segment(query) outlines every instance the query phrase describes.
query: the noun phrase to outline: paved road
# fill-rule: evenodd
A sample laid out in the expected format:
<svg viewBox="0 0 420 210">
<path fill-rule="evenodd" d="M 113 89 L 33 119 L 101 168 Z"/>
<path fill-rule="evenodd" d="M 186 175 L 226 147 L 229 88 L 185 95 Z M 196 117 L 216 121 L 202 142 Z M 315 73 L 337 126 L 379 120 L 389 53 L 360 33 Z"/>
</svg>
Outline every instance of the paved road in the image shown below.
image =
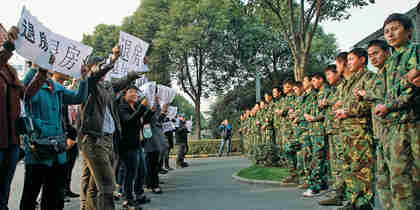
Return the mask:
<svg viewBox="0 0 420 210">
<path fill-rule="evenodd" d="M 145 193 L 152 198 L 152 202 L 142 208 L 148 210 L 303 210 L 312 209 L 329 210 L 334 208 L 319 207 L 316 202 L 322 198 L 303 198 L 301 195 L 303 191 L 292 188 L 282 188 L 271 186 L 267 186 L 241 183 L 232 179 L 232 174 L 242 168 L 248 167 L 250 163 L 247 159 L 236 157 L 229 158 L 220 158 L 196 159 L 188 160 L 190 167 L 173 171 L 169 174 L 162 177 L 164 194 L 160 195 L 154 195 L 148 192 Z M 12 188 L 10 206 L 11 210 L 18 209 L 18 203 L 21 195 L 24 169 L 22 163 L 18 167 L 16 176 Z M 76 165 L 76 170 L 73 176 L 75 181 L 72 187 L 75 192 L 79 192 L 80 187 L 78 181 L 80 170 L 80 165 Z M 73 210 L 79 210 L 79 203 L 78 199 L 73 199 L 70 203 L 66 203 L 66 209 Z"/>
</svg>

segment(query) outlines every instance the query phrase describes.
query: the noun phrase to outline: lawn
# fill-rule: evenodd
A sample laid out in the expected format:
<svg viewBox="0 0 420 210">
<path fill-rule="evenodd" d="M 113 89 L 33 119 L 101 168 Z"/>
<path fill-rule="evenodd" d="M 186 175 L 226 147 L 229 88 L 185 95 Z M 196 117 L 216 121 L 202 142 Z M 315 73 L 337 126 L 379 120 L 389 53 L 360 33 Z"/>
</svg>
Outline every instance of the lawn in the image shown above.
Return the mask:
<svg viewBox="0 0 420 210">
<path fill-rule="evenodd" d="M 255 166 L 255 165 L 248 168 L 243 169 L 238 172 L 238 176 L 243 178 L 257 180 L 280 181 L 281 181 L 289 175 L 288 169 L 286 168 L 265 167 L 261 166 Z"/>
</svg>

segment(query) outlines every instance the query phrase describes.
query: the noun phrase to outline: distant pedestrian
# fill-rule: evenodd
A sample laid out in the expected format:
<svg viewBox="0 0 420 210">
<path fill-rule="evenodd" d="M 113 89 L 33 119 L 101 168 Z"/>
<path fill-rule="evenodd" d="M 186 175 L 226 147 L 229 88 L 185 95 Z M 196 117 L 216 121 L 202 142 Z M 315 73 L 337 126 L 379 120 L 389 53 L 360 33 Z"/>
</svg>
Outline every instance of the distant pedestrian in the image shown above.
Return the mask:
<svg viewBox="0 0 420 210">
<path fill-rule="evenodd" d="M 229 124 L 228 119 L 224 120 L 218 128 L 220 130 L 222 139 L 221 145 L 219 150 L 218 155 L 220 157 L 222 156 L 225 144 L 227 143 L 227 148 L 226 155 L 228 156 L 230 155 L 231 145 L 232 130 L 232 126 L 233 125 Z"/>
</svg>

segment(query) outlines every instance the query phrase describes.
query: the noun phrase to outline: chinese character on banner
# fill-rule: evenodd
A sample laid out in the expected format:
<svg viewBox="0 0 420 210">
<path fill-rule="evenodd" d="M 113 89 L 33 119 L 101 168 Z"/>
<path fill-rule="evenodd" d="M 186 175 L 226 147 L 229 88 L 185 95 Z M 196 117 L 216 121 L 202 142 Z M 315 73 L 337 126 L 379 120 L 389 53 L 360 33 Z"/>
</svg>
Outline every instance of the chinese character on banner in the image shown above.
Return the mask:
<svg viewBox="0 0 420 210">
<path fill-rule="evenodd" d="M 46 34 L 45 32 L 40 32 L 40 42 L 39 46 L 43 51 L 47 52 L 48 50 L 48 43 L 47 39 Z"/>
<path fill-rule="evenodd" d="M 59 53 L 58 49 L 59 51 L 60 42 L 57 40 L 50 39 L 49 42 L 49 46 L 50 50 L 53 55 L 57 55 Z"/>
<path fill-rule="evenodd" d="M 33 44 L 35 44 L 35 35 L 34 26 L 31 22 L 26 19 L 23 19 L 23 25 L 22 23 L 23 29 L 23 30 L 21 34 L 26 40 Z"/>
<path fill-rule="evenodd" d="M 67 49 L 64 59 L 59 63 L 59 66 L 67 68 L 69 70 L 71 70 L 74 66 L 79 60 L 80 52 L 81 51 L 77 49 L 76 46 L 69 46 Z"/>
<path fill-rule="evenodd" d="M 144 62 L 144 58 L 148 49 L 149 44 L 138 38 L 122 31 L 120 31 L 119 43 L 121 50 L 121 56 L 118 60 L 114 68 L 111 72 L 111 78 L 120 78 L 126 76 L 129 71 L 144 72 L 150 71 L 145 65 Z"/>
</svg>

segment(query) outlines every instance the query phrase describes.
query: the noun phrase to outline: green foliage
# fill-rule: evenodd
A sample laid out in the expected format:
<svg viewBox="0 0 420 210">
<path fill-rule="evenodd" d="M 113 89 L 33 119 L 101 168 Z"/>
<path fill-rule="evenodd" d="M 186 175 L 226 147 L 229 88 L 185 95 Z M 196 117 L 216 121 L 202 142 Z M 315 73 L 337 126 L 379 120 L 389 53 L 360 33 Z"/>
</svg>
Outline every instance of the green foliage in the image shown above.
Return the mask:
<svg viewBox="0 0 420 210">
<path fill-rule="evenodd" d="M 194 107 L 186 98 L 181 95 L 177 94 L 175 97 L 174 101 L 171 104 L 171 106 L 175 106 L 178 107 L 178 113 L 184 113 L 186 117 L 186 119 L 191 119 L 189 118 L 193 117 L 193 130 L 197 129 L 196 128 L 197 123 L 195 117 L 195 112 Z M 207 122 L 202 114 L 201 115 L 201 128 L 206 128 L 208 123 Z"/>
<path fill-rule="evenodd" d="M 259 166 L 255 166 L 255 165 L 248 168 L 243 169 L 238 172 L 238 176 L 241 177 L 248 179 L 257 180 L 277 181 L 281 181 L 288 176 L 289 176 L 289 169 L 285 168 L 267 167 Z"/>
<path fill-rule="evenodd" d="M 119 26 L 113 25 L 112 25 L 101 24 L 96 26 L 94 31 L 92 35 L 84 34 L 83 36 L 82 43 L 91 46 L 94 50 L 92 55 L 106 57 L 111 53 L 113 47 L 118 43 L 120 28 Z"/>
</svg>

